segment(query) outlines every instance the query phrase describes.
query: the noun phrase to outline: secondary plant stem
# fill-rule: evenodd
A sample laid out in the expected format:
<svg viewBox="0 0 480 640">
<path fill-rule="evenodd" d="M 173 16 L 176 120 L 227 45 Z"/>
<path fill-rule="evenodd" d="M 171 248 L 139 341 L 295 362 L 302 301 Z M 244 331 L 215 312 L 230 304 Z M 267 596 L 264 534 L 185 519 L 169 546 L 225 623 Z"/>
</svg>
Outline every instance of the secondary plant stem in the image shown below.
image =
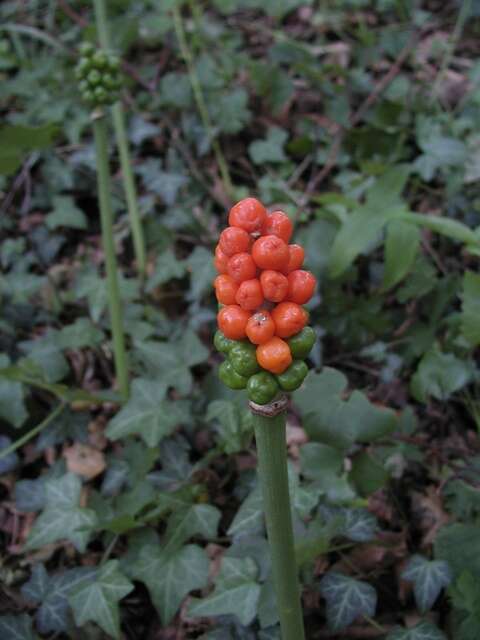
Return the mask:
<svg viewBox="0 0 480 640">
<path fill-rule="evenodd" d="M 129 146 L 127 137 L 124 112 L 122 103 L 118 101 L 112 107 L 112 113 L 116 139 L 119 154 L 124 186 L 132 233 L 133 242 L 137 265 L 137 270 L 143 279 L 146 273 L 146 256 L 145 243 L 134 176 L 131 163 Z M 110 50 L 110 42 L 106 9 L 104 0 L 94 0 L 95 13 L 98 36 L 102 49 Z"/>
<path fill-rule="evenodd" d="M 99 203 L 101 219 L 103 245 L 105 256 L 108 296 L 116 373 L 119 389 L 124 400 L 128 399 L 129 391 L 128 373 L 123 326 L 122 311 L 119 290 L 113 230 L 113 219 L 111 201 L 111 192 L 108 153 L 108 139 L 105 118 L 102 111 L 97 110 L 93 116 L 93 122 L 96 152 L 98 188 Z"/>
<path fill-rule="evenodd" d="M 173 8 L 174 27 L 179 44 L 182 57 L 187 68 L 194 97 L 201 120 L 206 131 L 216 158 L 225 191 L 228 198 L 232 198 L 233 187 L 227 163 L 220 145 L 214 133 L 212 124 L 201 86 L 193 61 L 193 57 L 188 45 L 186 36 L 180 11 L 176 2 Z"/>
<path fill-rule="evenodd" d="M 259 470 L 268 537 L 271 553 L 273 579 L 281 628 L 282 640 L 305 640 L 297 567 L 294 549 L 294 542 L 288 484 L 285 410 L 280 413 L 272 418 L 264 415 L 253 414 Z"/>
<path fill-rule="evenodd" d="M 66 406 L 66 402 L 61 402 L 43 421 L 9 446 L 6 448 L 0 451 L 0 459 L 4 458 L 9 455 L 28 442 L 39 433 L 48 426 L 62 413 Z"/>
</svg>

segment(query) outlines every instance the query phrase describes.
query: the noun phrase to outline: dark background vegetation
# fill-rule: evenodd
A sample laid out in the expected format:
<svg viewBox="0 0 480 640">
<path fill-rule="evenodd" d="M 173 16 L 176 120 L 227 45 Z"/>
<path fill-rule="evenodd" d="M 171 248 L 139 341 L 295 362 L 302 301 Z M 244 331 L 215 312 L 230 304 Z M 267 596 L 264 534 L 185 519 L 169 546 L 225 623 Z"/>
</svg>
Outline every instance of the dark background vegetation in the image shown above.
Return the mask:
<svg viewBox="0 0 480 640">
<path fill-rule="evenodd" d="M 304 244 L 320 288 L 308 308 L 319 337 L 306 384 L 293 395 L 288 421 L 291 486 L 308 638 L 387 638 L 391 640 L 476 640 L 480 635 L 480 480 L 477 346 L 480 341 L 479 221 L 480 129 L 479 3 L 405 0 L 190 0 L 181 6 L 195 77 L 188 73 L 172 21 L 173 1 L 115 0 L 107 2 L 115 51 L 123 57 L 125 108 L 149 256 L 149 275 L 143 284 L 137 277 L 113 131 L 111 137 L 115 231 L 132 382 L 130 402 L 120 408 L 114 382 L 96 190 L 95 158 L 88 110 L 79 101 L 73 73 L 80 41 L 96 39 L 90 3 L 61 0 L 3 1 L 0 5 L 0 187 L 1 193 L 0 446 L 6 447 L 40 425 L 39 434 L 0 461 L 0 634 L 2 639 L 75 638 L 268 640 L 279 637 L 255 465 L 251 423 L 243 393 L 228 393 L 216 379 L 217 356 L 212 349 L 216 307 L 211 285 L 214 274 L 211 256 L 230 204 L 211 141 L 216 140 L 229 168 L 237 199 L 253 194 L 271 208 L 283 208 L 295 221 L 295 239 Z M 201 117 L 191 89 L 196 77 L 206 102 L 211 129 Z"/>
</svg>

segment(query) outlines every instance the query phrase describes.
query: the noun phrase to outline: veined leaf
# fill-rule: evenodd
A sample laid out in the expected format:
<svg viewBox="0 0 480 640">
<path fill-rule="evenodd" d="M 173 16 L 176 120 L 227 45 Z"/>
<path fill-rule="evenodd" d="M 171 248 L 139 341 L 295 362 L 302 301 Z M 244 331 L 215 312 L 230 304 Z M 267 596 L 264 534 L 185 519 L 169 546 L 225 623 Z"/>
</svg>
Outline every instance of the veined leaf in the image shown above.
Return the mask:
<svg viewBox="0 0 480 640">
<path fill-rule="evenodd" d="M 420 555 L 414 555 L 409 561 L 402 574 L 403 579 L 414 583 L 414 591 L 416 604 L 421 613 L 424 613 L 431 608 L 443 588 L 448 586 L 452 579 L 452 573 L 447 562 L 440 560 L 429 560 Z"/>
<path fill-rule="evenodd" d="M 428 622 L 421 622 L 411 628 L 405 629 L 399 627 L 390 632 L 385 640 L 447 640 L 447 636 L 434 625 Z"/>
<path fill-rule="evenodd" d="M 120 571 L 116 560 L 111 560 L 99 568 L 94 579 L 73 589 L 69 597 L 69 601 L 72 607 L 77 625 L 82 626 L 90 621 L 97 623 L 105 632 L 116 639 L 120 638 L 120 628 L 119 601 L 135 588 Z"/>
<path fill-rule="evenodd" d="M 375 589 L 369 584 L 335 572 L 329 572 L 322 579 L 320 583 L 320 592 L 327 602 L 326 614 L 329 628 L 333 631 L 339 631 L 349 626 L 358 616 L 363 615 L 371 617 L 375 615 L 377 596 Z"/>
</svg>

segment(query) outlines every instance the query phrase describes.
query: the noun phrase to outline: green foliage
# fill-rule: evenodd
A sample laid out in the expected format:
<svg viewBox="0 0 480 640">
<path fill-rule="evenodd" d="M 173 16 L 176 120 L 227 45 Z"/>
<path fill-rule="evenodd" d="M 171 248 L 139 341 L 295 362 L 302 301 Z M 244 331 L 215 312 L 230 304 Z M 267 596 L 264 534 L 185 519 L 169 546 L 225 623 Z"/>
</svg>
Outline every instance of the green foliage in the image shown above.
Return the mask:
<svg viewBox="0 0 480 640">
<path fill-rule="evenodd" d="M 222 562 L 220 572 L 217 578 L 214 592 L 205 599 L 192 599 L 188 612 L 193 617 L 200 617 L 224 615 L 235 615 L 243 625 L 249 625 L 255 617 L 260 593 L 260 587 L 255 580 L 257 576 L 257 568 L 254 561 L 250 557 L 241 558 L 231 558 L 225 557 Z"/>
<path fill-rule="evenodd" d="M 118 569 L 118 561 L 113 560 L 106 563 L 97 570 L 95 577 L 92 581 L 78 585 L 71 590 L 69 598 L 77 626 L 82 626 L 89 621 L 96 622 L 106 633 L 114 638 L 120 638 L 119 601 L 133 590 L 133 586 Z"/>
<path fill-rule="evenodd" d="M 0 637 L 27 640 L 50 636 L 120 637 L 135 629 L 148 638 L 177 631 L 214 640 L 280 639 L 247 390 L 233 393 L 217 384 L 218 355 L 212 345 L 217 307 L 212 290 L 212 253 L 232 202 L 251 194 L 288 213 L 295 225 L 293 240 L 306 248 L 305 265 L 320 281 L 309 309 L 312 334 L 303 350 L 291 340 L 295 358 L 306 361 L 311 372 L 292 398 L 288 413 L 289 481 L 307 635 L 326 618 L 348 637 L 350 622 L 365 634 L 381 623 L 389 640 L 442 640 L 448 635 L 460 640 L 480 637 L 478 443 L 480 419 L 478 382 L 480 217 L 479 91 L 480 67 L 472 57 L 478 8 L 465 4 L 353 0 L 317 3 L 297 0 L 220 0 L 179 4 L 192 59 L 211 123 L 211 132 L 199 114 L 189 70 L 173 36 L 173 0 L 106 3 L 114 51 L 126 61 L 122 94 L 148 254 L 145 278 L 138 278 L 123 185 L 123 167 L 109 131 L 115 247 L 132 390 L 129 401 L 120 402 L 113 364 L 90 114 L 81 103 L 73 68 L 95 43 L 94 16 L 88 2 L 81 11 L 86 30 L 54 3 L 0 3 L 0 95 L 4 120 L 0 133 L 1 242 L 0 323 L 0 453 L 19 447 L 0 458 L 4 545 L 1 576 L 6 596 L 0 620 Z M 228 194 L 215 148 L 219 144 L 234 185 Z M 410 580 L 415 598 L 401 599 L 400 578 Z M 46 426 L 42 423 L 59 401 L 62 412 Z M 84 36 L 93 44 L 76 55 Z M 428 620 L 411 618 L 414 605 Z"/>
<path fill-rule="evenodd" d="M 420 555 L 415 555 L 409 561 L 402 574 L 402 579 L 413 582 L 414 588 L 415 600 L 418 608 L 421 613 L 427 612 L 432 606 L 443 588 L 450 584 L 452 577 L 448 563 L 444 561 L 435 560 L 431 561 Z"/>
<path fill-rule="evenodd" d="M 358 616 L 362 615 L 371 617 L 375 615 L 377 600 L 377 595 L 374 588 L 369 584 L 335 572 L 329 572 L 321 580 L 319 586 L 320 592 L 327 602 L 327 621 L 329 628 L 333 631 L 339 631 L 350 625 Z"/>
<path fill-rule="evenodd" d="M 45 484 L 45 509 L 35 522 L 27 540 L 26 549 L 38 549 L 46 545 L 59 540 L 68 539 L 81 552 L 85 551 L 86 546 L 97 521 L 95 513 L 91 509 L 80 507 L 81 480 L 75 475 L 69 473 L 59 478 L 48 480 Z"/>
<path fill-rule="evenodd" d="M 387 640 L 446 640 L 446 636 L 434 625 L 428 622 L 421 622 L 416 625 L 408 629 L 397 628 L 387 635 Z"/>
<path fill-rule="evenodd" d="M 310 373 L 301 389 L 294 394 L 295 401 L 301 409 L 304 419 L 304 425 L 311 438 L 329 445 L 338 449 L 347 449 L 355 442 L 366 442 L 386 436 L 394 430 L 396 425 L 396 416 L 390 409 L 377 407 L 368 401 L 365 395 L 355 390 L 346 401 L 344 395 L 347 385 L 347 378 L 337 370 L 325 367 L 321 374 Z"/>
</svg>

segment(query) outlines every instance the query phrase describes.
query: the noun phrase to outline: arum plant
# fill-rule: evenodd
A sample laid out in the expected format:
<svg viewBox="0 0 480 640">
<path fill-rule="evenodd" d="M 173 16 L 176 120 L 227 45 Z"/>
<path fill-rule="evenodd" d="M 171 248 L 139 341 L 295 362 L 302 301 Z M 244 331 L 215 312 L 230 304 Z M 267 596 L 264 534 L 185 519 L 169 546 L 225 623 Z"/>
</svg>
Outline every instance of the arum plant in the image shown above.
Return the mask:
<svg viewBox="0 0 480 640">
<path fill-rule="evenodd" d="M 122 172 L 123 180 L 129 215 L 138 273 L 144 279 L 146 272 L 146 256 L 145 243 L 134 176 L 131 163 L 129 146 L 126 131 L 125 118 L 122 103 L 117 100 L 112 107 L 112 116 Z M 101 46 L 106 52 L 110 51 L 110 40 L 106 8 L 104 0 L 94 0 L 94 5 L 98 37 Z"/>
<path fill-rule="evenodd" d="M 111 183 L 108 153 L 108 137 L 105 108 L 116 100 L 121 83 L 119 75 L 119 62 L 116 57 L 110 56 L 101 50 L 96 51 L 92 44 L 84 43 L 81 48 L 82 56 L 76 69 L 76 73 L 83 98 L 92 109 L 91 119 L 93 124 L 96 154 L 99 207 L 101 219 L 102 239 L 105 260 L 110 318 L 111 324 L 115 367 L 119 390 L 124 400 L 128 398 L 129 390 L 128 372 L 122 314 L 114 240 L 111 195 Z"/>
<path fill-rule="evenodd" d="M 259 472 L 268 539 L 271 553 L 273 579 L 283 640 L 304 640 L 304 631 L 294 541 L 288 479 L 286 436 L 286 411 L 289 402 L 285 393 L 298 389 L 309 372 L 305 360 L 315 343 L 315 331 L 307 326 L 308 314 L 303 306 L 313 295 L 317 283 L 313 274 L 302 269 L 304 250 L 298 245 L 289 243 L 293 230 L 291 220 L 280 210 L 268 215 L 262 204 L 254 198 L 245 198 L 232 208 L 229 215 L 229 227 L 222 231 L 213 262 L 220 274 L 214 282 L 216 296 L 221 308 L 217 317 L 219 328 L 215 336 L 215 347 L 227 357 L 219 368 L 219 377 L 230 389 L 246 389 L 254 424 Z"/>
</svg>

